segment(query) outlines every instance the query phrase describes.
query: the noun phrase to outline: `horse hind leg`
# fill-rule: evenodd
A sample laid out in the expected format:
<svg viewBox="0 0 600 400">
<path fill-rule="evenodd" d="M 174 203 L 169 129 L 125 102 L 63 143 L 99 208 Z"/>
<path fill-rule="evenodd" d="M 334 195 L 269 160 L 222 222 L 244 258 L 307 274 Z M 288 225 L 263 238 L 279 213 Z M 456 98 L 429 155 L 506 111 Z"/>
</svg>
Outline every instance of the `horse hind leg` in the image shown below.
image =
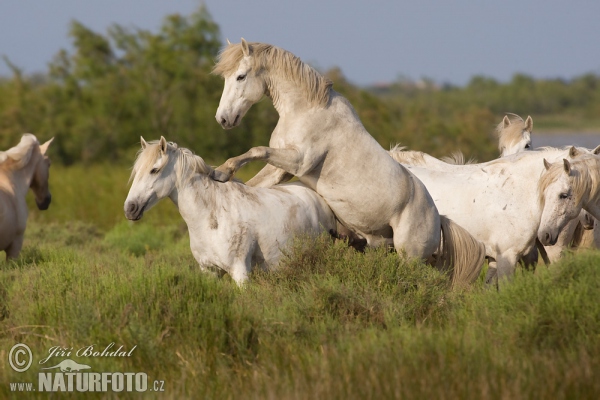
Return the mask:
<svg viewBox="0 0 600 400">
<path fill-rule="evenodd" d="M 422 219 L 411 218 L 410 213 L 403 213 L 404 215 L 392 223 L 393 235 L 393 244 L 397 252 L 405 252 L 410 257 L 416 257 L 428 262 L 439 247 L 441 230 L 437 214 L 432 214 Z"/>
</svg>

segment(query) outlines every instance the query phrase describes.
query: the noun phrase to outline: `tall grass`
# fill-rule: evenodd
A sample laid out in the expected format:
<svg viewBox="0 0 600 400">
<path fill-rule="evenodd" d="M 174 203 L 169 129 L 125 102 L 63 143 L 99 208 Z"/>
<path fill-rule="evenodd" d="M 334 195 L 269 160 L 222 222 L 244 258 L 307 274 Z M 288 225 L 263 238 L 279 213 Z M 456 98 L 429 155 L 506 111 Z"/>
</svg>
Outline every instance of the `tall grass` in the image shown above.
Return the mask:
<svg viewBox="0 0 600 400">
<path fill-rule="evenodd" d="M 37 382 L 38 363 L 53 345 L 78 348 L 95 344 L 101 348 L 112 342 L 129 350 L 137 346 L 129 358 L 74 358 L 77 362 L 89 364 L 94 372 L 145 371 L 152 380 L 165 380 L 165 393 L 145 393 L 158 398 L 475 398 L 479 399 L 530 398 L 597 398 L 600 394 L 600 283 L 599 252 L 580 253 L 548 268 L 542 267 L 534 274 L 519 271 L 511 283 L 498 292 L 480 282 L 467 291 L 451 291 L 444 275 L 427 265 L 381 249 L 358 253 L 325 235 L 315 240 L 299 239 L 286 254 L 277 273 L 255 272 L 243 290 L 226 276 L 222 279 L 201 273 L 190 252 L 187 231 L 175 208 L 167 199 L 135 224 L 125 221 L 121 213 L 127 190 L 128 169 L 108 166 L 57 168 L 52 170 L 53 203 L 48 211 L 32 213 L 21 258 L 0 265 L 0 360 L 0 398 L 24 398 L 23 393 L 10 392 L 8 382 Z M 15 343 L 27 343 L 34 353 L 34 365 L 25 373 L 17 374 L 7 364 L 8 352 Z M 52 366 L 65 357 L 55 357 Z"/>
<path fill-rule="evenodd" d="M 19 261 L 3 265 L 0 271 L 0 358 L 5 359 L 13 343 L 28 343 L 38 361 L 55 345 L 79 348 L 93 343 L 103 347 L 112 341 L 129 349 L 137 345 L 130 358 L 112 359 L 90 358 L 77 360 L 92 366 L 94 371 L 142 371 L 166 383 L 163 398 L 524 398 L 598 398 L 600 383 L 595 377 L 600 370 L 600 269 L 600 254 L 587 252 L 531 274 L 520 273 L 500 292 L 478 285 L 468 291 L 454 292 L 448 288 L 447 279 L 440 272 L 417 261 L 378 249 L 359 253 L 324 236 L 312 241 L 298 240 L 275 273 L 255 272 L 248 287 L 240 290 L 229 278 L 220 279 L 200 273 L 188 247 L 188 237 L 175 228 L 161 232 L 161 246 L 148 245 L 136 251 L 154 227 L 118 225 L 103 235 L 93 226 L 85 223 L 44 225 L 33 223 L 28 232 L 28 245 Z M 38 366 L 18 375 L 4 362 L 0 366 L 0 382 L 37 381 Z M 2 397 L 21 397 L 2 386 Z"/>
</svg>

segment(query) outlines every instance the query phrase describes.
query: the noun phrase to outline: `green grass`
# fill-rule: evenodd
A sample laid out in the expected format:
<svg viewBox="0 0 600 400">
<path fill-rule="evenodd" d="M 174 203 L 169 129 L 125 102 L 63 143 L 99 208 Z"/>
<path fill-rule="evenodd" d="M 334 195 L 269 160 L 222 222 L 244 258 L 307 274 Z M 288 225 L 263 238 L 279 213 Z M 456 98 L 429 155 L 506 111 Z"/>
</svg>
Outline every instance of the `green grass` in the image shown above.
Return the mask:
<svg viewBox="0 0 600 400">
<path fill-rule="evenodd" d="M 93 344 L 101 348 L 112 342 L 129 350 L 137 345 L 129 358 L 70 358 L 93 367 L 93 372 L 146 372 L 151 381 L 165 380 L 165 393 L 145 393 L 148 398 L 295 398 L 439 398 L 510 399 L 551 398 L 598 398 L 600 394 L 600 252 L 579 253 L 549 267 L 539 267 L 535 274 L 518 271 L 512 282 L 498 292 L 479 281 L 468 291 L 451 291 L 444 275 L 429 266 L 380 249 L 361 254 L 325 236 L 312 241 L 299 239 L 285 257 L 277 273 L 255 272 L 246 288 L 240 289 L 226 276 L 221 279 L 201 273 L 190 251 L 186 228 L 173 205 L 166 201 L 135 224 L 124 220 L 121 209 L 126 193 L 127 169 L 95 167 L 86 171 L 79 167 L 57 171 L 51 184 L 55 201 L 47 212 L 33 212 L 20 259 L 0 265 L 0 360 L 0 398 L 24 398 L 23 394 L 9 392 L 8 382 L 38 382 L 39 362 L 53 345 L 79 348 Z M 16 343 L 27 343 L 34 353 L 34 365 L 25 373 L 15 373 L 6 362 L 9 350 Z M 99 182 L 83 178 L 89 171 L 106 176 Z M 80 184 L 78 191 L 69 192 L 67 179 Z M 57 357 L 47 364 L 54 365 L 65 357 Z M 92 185 L 97 185 L 97 195 L 90 194 Z M 91 396 L 112 398 L 111 393 Z M 138 395 L 120 394 L 127 399 Z"/>
<path fill-rule="evenodd" d="M 13 343 L 27 343 L 39 361 L 52 346 L 123 345 L 127 350 L 137 345 L 130 358 L 116 359 L 83 358 L 75 360 L 92 365 L 95 371 L 143 371 L 153 379 L 165 380 L 166 398 L 240 398 L 305 398 L 593 398 L 600 394 L 600 382 L 595 378 L 600 370 L 600 268 L 600 253 L 583 253 L 535 273 L 520 273 L 500 292 L 478 285 L 468 291 L 452 292 L 443 274 L 421 263 L 379 249 L 360 254 L 340 243 L 333 243 L 326 235 L 314 241 L 300 240 L 285 258 L 279 271 L 274 273 L 256 272 L 247 288 L 241 290 L 230 280 L 201 274 L 189 251 L 187 237 L 174 227 L 159 233 L 165 245 L 154 246 L 148 228 L 121 224 L 101 235 L 93 225 L 81 224 L 30 225 L 27 245 L 20 259 L 0 267 L 0 355 L 4 360 Z M 37 381 L 37 367 L 18 375 L 4 362 L 0 367 L 0 382 Z M 19 397 L 2 385 L 2 397 Z M 142 252 L 132 251 L 147 239 Z"/>
</svg>

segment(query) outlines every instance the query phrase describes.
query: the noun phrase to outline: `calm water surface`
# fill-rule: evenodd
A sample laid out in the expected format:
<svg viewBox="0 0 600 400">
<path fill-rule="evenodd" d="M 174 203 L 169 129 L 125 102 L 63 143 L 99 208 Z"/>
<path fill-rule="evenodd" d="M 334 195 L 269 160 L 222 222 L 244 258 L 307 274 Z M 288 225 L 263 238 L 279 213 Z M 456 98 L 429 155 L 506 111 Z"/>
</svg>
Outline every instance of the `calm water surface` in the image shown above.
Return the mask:
<svg viewBox="0 0 600 400">
<path fill-rule="evenodd" d="M 559 147 L 574 145 L 593 149 L 600 144 L 600 132 L 596 133 L 568 133 L 536 134 L 534 130 L 532 137 L 532 142 L 533 148 L 546 146 Z"/>
</svg>

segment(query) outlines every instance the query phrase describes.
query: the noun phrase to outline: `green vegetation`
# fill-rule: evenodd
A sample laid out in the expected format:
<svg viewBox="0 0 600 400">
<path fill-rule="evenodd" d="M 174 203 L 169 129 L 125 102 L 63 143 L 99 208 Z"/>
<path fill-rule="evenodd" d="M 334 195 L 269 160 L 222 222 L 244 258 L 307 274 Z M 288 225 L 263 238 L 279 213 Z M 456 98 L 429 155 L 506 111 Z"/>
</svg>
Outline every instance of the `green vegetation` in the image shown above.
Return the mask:
<svg viewBox="0 0 600 400">
<path fill-rule="evenodd" d="M 148 139 L 156 139 L 163 135 L 212 161 L 240 154 L 255 145 L 266 145 L 277 120 L 277 114 L 268 99 L 255 105 L 238 128 L 224 132 L 214 119 L 223 84 L 221 78 L 210 74 L 215 58 L 222 45 L 218 26 L 203 6 L 190 16 L 173 15 L 166 17 L 159 31 L 131 30 L 115 24 L 105 35 L 93 31 L 76 21 L 71 24 L 70 31 L 74 52 L 59 51 L 51 62 L 46 73 L 28 77 L 6 59 L 13 72 L 13 77 L 0 78 L 0 148 L 6 148 L 16 143 L 23 132 L 32 132 L 44 139 L 55 136 L 53 158 L 63 164 L 125 161 L 136 146 L 141 135 Z M 401 80 L 385 88 L 358 88 L 347 81 L 339 68 L 323 72 L 334 81 L 334 87 L 351 101 L 370 133 L 385 147 L 398 143 L 439 156 L 458 150 L 479 160 L 495 159 L 497 152 L 492 131 L 506 112 L 533 116 L 536 130 L 600 130 L 600 76 L 589 74 L 570 80 L 538 80 L 519 74 L 506 84 L 484 77 L 474 77 L 466 87 L 438 86 L 428 81 L 418 84 Z"/>
<path fill-rule="evenodd" d="M 29 227 L 27 245 L 20 260 L 3 266 L 0 271 L 0 340 L 3 359 L 14 343 L 27 343 L 38 360 L 48 355 L 48 348 L 58 345 L 78 348 L 94 344 L 102 348 L 112 342 L 129 350 L 137 345 L 130 358 L 75 358 L 98 371 L 140 371 L 167 383 L 159 398 L 238 398 L 240 393 L 249 398 L 598 398 L 600 383 L 596 378 L 600 368 L 600 306 L 597 300 L 600 289 L 600 253 L 584 253 L 533 273 L 518 273 L 511 285 L 499 292 L 478 285 L 467 292 L 450 292 L 444 276 L 433 268 L 380 249 L 360 254 L 325 235 L 314 241 L 298 241 L 277 273 L 255 273 L 250 284 L 242 291 L 232 281 L 201 274 L 189 251 L 187 238 L 174 223 L 152 236 L 149 226 L 119 224 L 103 236 L 90 224 L 33 224 Z M 6 362 L 0 365 L 1 398 L 23 398 L 23 394 L 10 393 L 6 382 L 37 381 L 38 364 L 21 374 L 14 373 Z"/>
<path fill-rule="evenodd" d="M 127 350 L 137 346 L 130 358 L 82 358 L 96 371 L 139 371 L 165 383 L 165 393 L 153 394 L 158 398 L 557 398 L 598 398 L 600 394 L 600 271 L 600 253 L 582 253 L 534 273 L 519 272 L 512 283 L 499 292 L 489 289 L 480 281 L 468 291 L 451 291 L 443 274 L 426 265 L 379 249 L 360 254 L 325 236 L 313 241 L 298 240 L 276 273 L 254 272 L 251 283 L 242 291 L 227 277 L 221 280 L 201 273 L 190 251 L 186 226 L 173 205 L 166 199 L 137 223 L 125 221 L 122 210 L 131 166 L 139 146 L 139 135 L 149 140 L 163 136 L 193 150 L 214 165 L 255 145 L 265 145 L 278 118 L 269 100 L 253 106 L 240 127 L 225 133 L 213 119 L 223 85 L 220 78 L 209 74 L 221 43 L 218 27 L 204 8 L 190 16 L 168 16 L 157 33 L 112 27 L 105 37 L 74 21 L 70 30 L 75 52 L 59 51 L 45 75 L 25 76 L 13 65 L 13 77 L 0 79 L 0 149 L 15 145 L 23 132 L 32 132 L 44 140 L 54 135 L 50 184 L 53 200 L 49 210 L 40 213 L 29 199 L 31 214 L 20 259 L 0 265 L 0 358 L 6 360 L 13 343 L 27 343 L 38 361 L 54 346 L 123 345 Z M 439 156 L 459 149 L 483 161 L 498 154 L 491 133 L 506 111 L 533 116 L 536 129 L 600 129 L 600 76 L 586 75 L 570 81 L 536 80 L 518 74 L 508 84 L 477 76 L 465 88 L 398 82 L 387 88 L 359 89 L 346 80 L 340 70 L 326 71 L 337 89 L 351 101 L 369 131 L 385 147 L 398 143 Z M 23 394 L 11 393 L 7 382 L 37 382 L 38 365 L 19 375 L 4 361 L 0 365 L 0 398 L 24 398 Z M 244 180 L 253 175 L 261 165 L 250 164 L 237 175 Z"/>
</svg>

